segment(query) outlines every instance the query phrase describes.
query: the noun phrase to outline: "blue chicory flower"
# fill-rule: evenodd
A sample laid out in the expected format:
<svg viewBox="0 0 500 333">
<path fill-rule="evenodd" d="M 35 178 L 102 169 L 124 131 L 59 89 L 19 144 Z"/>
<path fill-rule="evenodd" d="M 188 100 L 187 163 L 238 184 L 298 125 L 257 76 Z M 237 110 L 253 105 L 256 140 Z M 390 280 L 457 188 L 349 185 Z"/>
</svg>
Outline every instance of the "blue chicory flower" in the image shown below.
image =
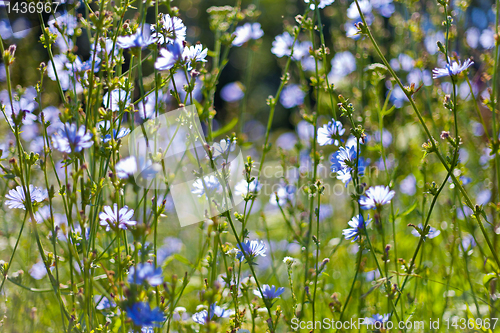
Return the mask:
<svg viewBox="0 0 500 333">
<path fill-rule="evenodd" d="M 85 126 L 81 126 L 77 128 L 76 124 L 65 124 L 52 136 L 53 146 L 54 148 L 64 153 L 77 153 L 82 151 L 83 149 L 91 147 L 93 144 L 92 137 L 92 133 L 86 133 Z"/>
<path fill-rule="evenodd" d="M 14 189 L 10 190 L 8 194 L 5 196 L 7 200 L 5 202 L 8 208 L 13 209 L 22 209 L 26 210 L 25 204 L 26 198 L 24 189 L 20 186 L 18 186 Z M 38 203 L 44 201 L 48 196 L 48 192 L 40 188 L 34 186 L 30 184 L 28 188 L 32 204 L 36 202 Z"/>
<path fill-rule="evenodd" d="M 471 59 L 467 59 L 463 64 L 458 60 L 459 61 L 451 60 L 450 58 L 450 62 L 449 64 L 447 63 L 444 68 L 435 68 L 433 71 L 433 77 L 434 79 L 443 77 L 448 76 L 454 76 L 464 71 L 474 64 L 474 63 Z"/>
<path fill-rule="evenodd" d="M 360 199 L 361 208 L 366 210 L 375 209 L 373 208 L 380 209 L 384 205 L 389 204 L 396 193 L 387 186 L 380 185 L 378 186 L 374 186 L 369 188 L 366 192 L 366 196 L 362 196 Z"/>
<path fill-rule="evenodd" d="M 159 21 L 159 29 L 154 25 L 151 26 L 151 33 L 157 39 L 160 44 L 171 43 L 177 41 L 184 42 L 186 35 L 186 31 L 187 29 L 182 20 L 178 17 L 172 17 L 168 14 L 164 14 Z"/>
<path fill-rule="evenodd" d="M 150 326 L 159 326 L 158 322 L 162 322 L 164 320 L 164 316 L 162 312 L 159 307 L 151 309 L 149 303 L 143 302 L 139 302 L 132 305 L 132 307 L 128 307 L 126 311 L 129 318 L 133 321 L 134 325 L 141 327 Z"/>
<path fill-rule="evenodd" d="M 304 99 L 307 93 L 303 91 L 300 85 L 296 84 L 290 84 L 283 89 L 280 97 L 280 101 L 283 106 L 288 109 L 300 105 L 304 103 Z"/>
<path fill-rule="evenodd" d="M 259 289 L 253 291 L 254 295 L 255 295 L 266 300 L 272 300 L 280 297 L 280 296 L 285 290 L 285 288 L 283 287 L 276 288 L 274 285 L 270 286 L 268 284 L 262 285 L 261 289 L 262 293 L 258 290 Z"/>
<path fill-rule="evenodd" d="M 112 228 L 116 228 L 126 230 L 128 226 L 132 226 L 137 224 L 137 222 L 130 219 L 133 217 L 134 211 L 133 209 L 129 209 L 127 205 L 118 210 L 117 204 L 114 204 L 113 208 L 106 206 L 102 209 L 105 210 L 99 214 L 100 221 L 100 225 L 106 227 L 106 231 L 108 231 Z"/>
<path fill-rule="evenodd" d="M 291 54 L 292 47 L 294 43 L 294 39 L 288 32 L 284 32 L 284 33 L 275 37 L 275 39 L 272 44 L 273 46 L 271 50 L 272 53 L 278 57 L 281 58 L 284 56 L 290 56 Z"/>
<path fill-rule="evenodd" d="M 440 235 L 441 231 L 433 227 L 430 227 L 428 233 L 424 236 L 424 240 L 425 242 L 426 238 L 432 239 Z M 421 237 L 421 234 L 415 229 L 414 228 L 411 232 L 413 236 L 417 237 Z M 419 222 L 418 227 L 424 232 L 422 223 L 420 223 Z"/>
<path fill-rule="evenodd" d="M 221 90 L 220 95 L 223 100 L 230 103 L 235 102 L 241 100 L 244 96 L 245 92 L 244 91 L 244 86 L 239 82 L 231 82 L 233 83 L 226 84 Z"/>
<path fill-rule="evenodd" d="M 137 28 L 136 32 L 132 35 L 125 36 L 121 36 L 117 37 L 117 44 L 120 48 L 124 49 L 133 48 L 143 48 L 155 42 L 156 38 L 151 35 L 150 25 L 146 24 Z"/>
<path fill-rule="evenodd" d="M 246 240 L 242 243 L 241 244 L 241 249 L 239 244 L 238 243 L 238 247 L 240 251 L 237 255 L 237 257 L 240 261 L 244 259 L 246 254 L 247 259 L 252 261 L 255 257 L 260 256 L 265 257 L 266 255 L 266 251 L 267 249 L 265 245 L 262 241 L 255 240 L 249 241 L 251 240 Z"/>
<path fill-rule="evenodd" d="M 389 319 L 390 318 L 390 314 L 386 314 L 382 315 L 378 314 L 376 314 L 371 317 L 366 317 L 363 322 L 363 324 L 369 325 L 382 324 L 386 323 Z"/>
<path fill-rule="evenodd" d="M 171 43 L 167 44 L 166 48 L 160 49 L 159 52 L 159 56 L 155 63 L 155 68 L 158 70 L 169 70 L 174 67 L 177 63 L 181 62 L 183 58 L 184 46 L 183 42 L 179 40 L 176 40 Z"/>
<path fill-rule="evenodd" d="M 334 121 L 333 119 L 329 123 L 318 129 L 317 141 L 320 146 L 335 144 L 337 147 L 339 144 L 339 138 L 345 133 L 345 129 L 340 121 Z"/>
<path fill-rule="evenodd" d="M 205 176 L 203 180 L 200 178 L 194 181 L 193 184 L 193 188 L 191 192 L 198 195 L 198 197 L 201 197 L 208 192 L 208 196 L 212 196 L 217 192 L 219 192 L 222 188 L 222 187 L 217 177 L 213 175 L 208 175 L 210 176 Z"/>
<path fill-rule="evenodd" d="M 242 26 L 236 28 L 234 33 L 235 37 L 233 40 L 232 45 L 237 47 L 241 46 L 247 42 L 252 39 L 256 40 L 260 38 L 264 35 L 264 31 L 261 28 L 261 24 L 256 22 L 257 23 L 246 23 Z"/>
<path fill-rule="evenodd" d="M 322 9 L 331 4 L 334 3 L 335 0 L 320 0 L 318 6 L 318 8 Z M 305 0 L 303 1 L 307 4 L 310 4 L 310 8 L 311 10 L 315 10 L 316 7 L 314 3 L 316 1 L 312 0 Z"/>
<path fill-rule="evenodd" d="M 150 263 L 138 263 L 136 266 L 132 266 L 129 271 L 128 282 L 132 284 L 142 284 L 145 282 L 152 286 L 156 286 L 160 285 L 163 281 L 161 268 L 156 268 Z"/>
<path fill-rule="evenodd" d="M 132 175 L 137 171 L 137 165 L 136 158 L 133 156 L 129 156 L 129 157 L 119 160 L 115 168 L 116 174 L 119 178 L 123 179 L 127 178 Z"/>
<path fill-rule="evenodd" d="M 365 228 L 371 221 L 371 220 L 368 214 L 368 216 L 366 222 L 361 214 L 357 215 L 359 216 L 354 216 L 348 223 L 348 224 L 351 228 L 344 229 L 342 232 L 346 240 L 350 240 L 350 238 L 353 243 L 354 242 L 359 239 L 359 238 L 362 234 L 364 232 Z"/>
</svg>

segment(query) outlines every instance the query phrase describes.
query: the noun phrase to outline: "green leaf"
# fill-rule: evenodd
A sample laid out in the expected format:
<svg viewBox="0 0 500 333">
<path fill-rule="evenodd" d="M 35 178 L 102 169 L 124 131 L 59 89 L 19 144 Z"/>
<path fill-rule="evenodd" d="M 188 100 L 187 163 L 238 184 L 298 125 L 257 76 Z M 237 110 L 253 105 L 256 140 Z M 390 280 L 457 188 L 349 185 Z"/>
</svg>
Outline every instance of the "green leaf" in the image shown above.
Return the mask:
<svg viewBox="0 0 500 333">
<path fill-rule="evenodd" d="M 382 112 L 383 117 L 384 116 L 389 115 L 395 110 L 395 106 L 392 106 L 391 108 Z"/>
<path fill-rule="evenodd" d="M 497 278 L 496 274 L 494 273 L 489 273 L 485 275 L 482 280 L 483 282 L 484 287 L 487 289 L 489 289 L 489 284 L 493 279 Z"/>
<path fill-rule="evenodd" d="M 415 201 L 413 205 L 406 210 L 401 213 L 397 214 L 397 217 L 402 217 L 406 216 L 412 212 L 417 207 L 418 203 L 418 201 Z"/>
<path fill-rule="evenodd" d="M 217 131 L 213 132 L 213 137 L 217 137 L 218 136 L 226 133 L 235 127 L 238 122 L 238 117 L 234 118 L 228 123 Z"/>
<path fill-rule="evenodd" d="M 193 268 L 194 268 L 193 264 L 187 259 L 184 257 L 178 254 L 174 254 L 175 259 L 182 263 L 183 263 Z"/>
</svg>

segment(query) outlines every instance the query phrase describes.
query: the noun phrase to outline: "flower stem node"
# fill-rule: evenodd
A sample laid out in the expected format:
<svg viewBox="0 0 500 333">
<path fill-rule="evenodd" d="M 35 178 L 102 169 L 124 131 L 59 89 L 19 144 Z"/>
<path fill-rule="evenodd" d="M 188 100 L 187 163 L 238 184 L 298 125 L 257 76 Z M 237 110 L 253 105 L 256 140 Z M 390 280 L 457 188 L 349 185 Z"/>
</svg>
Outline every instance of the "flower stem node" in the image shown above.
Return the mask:
<svg viewBox="0 0 500 333">
<path fill-rule="evenodd" d="M 269 95 L 266 101 L 267 105 L 271 107 L 271 108 L 275 107 L 276 103 L 276 100 L 274 96 L 270 95 Z"/>
<path fill-rule="evenodd" d="M 444 107 L 451 111 L 455 110 L 454 109 L 454 104 L 452 100 L 451 99 L 450 95 L 445 95 L 444 100 L 444 104 L 443 102 Z"/>
<path fill-rule="evenodd" d="M 434 182 L 430 183 L 432 184 L 426 183 L 425 188 L 426 186 L 426 192 L 432 194 L 434 197 L 437 194 L 438 188 L 437 184 Z"/>
<path fill-rule="evenodd" d="M 436 151 L 436 146 L 434 142 L 434 144 L 429 141 L 428 141 L 422 144 L 422 146 L 423 150 L 428 154 L 432 153 Z"/>
<path fill-rule="evenodd" d="M 356 34 L 364 35 L 368 35 L 368 29 L 362 22 L 358 22 L 360 23 L 355 24 L 356 29 L 357 27 L 357 32 Z"/>
</svg>

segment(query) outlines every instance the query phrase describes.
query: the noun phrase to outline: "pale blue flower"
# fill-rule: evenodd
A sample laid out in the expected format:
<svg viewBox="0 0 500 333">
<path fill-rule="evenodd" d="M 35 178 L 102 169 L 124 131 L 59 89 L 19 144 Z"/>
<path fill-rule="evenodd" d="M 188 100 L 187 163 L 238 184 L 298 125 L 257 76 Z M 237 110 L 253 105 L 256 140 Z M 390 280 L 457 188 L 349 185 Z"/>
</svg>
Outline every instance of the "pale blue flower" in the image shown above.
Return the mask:
<svg viewBox="0 0 500 333">
<path fill-rule="evenodd" d="M 390 101 L 393 103 L 396 108 L 400 108 L 404 106 L 404 103 L 409 101 L 408 98 L 404 92 L 400 87 L 399 85 L 393 87 L 393 89 L 390 97 Z"/>
<path fill-rule="evenodd" d="M 221 191 L 222 187 L 217 177 L 213 175 L 208 175 L 210 176 L 205 176 L 203 180 L 200 178 L 194 181 L 193 184 L 193 188 L 191 192 L 198 195 L 198 197 L 201 197 L 208 192 L 208 196 L 212 197 L 215 193 Z"/>
<path fill-rule="evenodd" d="M 106 39 L 101 39 L 97 44 L 97 53 L 102 55 L 104 54 L 108 54 L 106 55 L 111 56 L 111 52 L 113 51 L 113 56 L 117 56 L 119 52 L 119 47 L 115 44 L 114 50 L 113 47 L 113 39 L 109 38 L 104 38 Z M 93 49 L 94 45 L 95 44 L 91 44 L 91 48 Z"/>
<path fill-rule="evenodd" d="M 134 325 L 141 327 L 148 326 L 159 326 L 158 323 L 164 321 L 164 316 L 159 307 L 151 309 L 149 303 L 143 302 L 139 302 L 132 305 L 132 307 L 128 307 L 126 311 L 129 318 L 133 321 Z"/>
<path fill-rule="evenodd" d="M 308 41 L 303 41 L 305 42 L 300 42 L 296 44 L 294 48 L 294 52 L 292 58 L 293 60 L 298 61 L 302 60 L 305 57 L 310 55 L 309 51 L 313 48 L 313 46 L 312 42 Z"/>
<path fill-rule="evenodd" d="M 113 139 L 118 140 L 128 135 L 131 131 L 129 128 L 125 128 L 123 127 L 118 130 L 118 131 L 115 129 L 113 129 Z M 108 134 L 103 137 L 103 142 L 106 143 L 110 141 L 112 137 L 111 138 L 111 134 Z"/>
<path fill-rule="evenodd" d="M 386 314 L 382 315 L 378 314 L 376 314 L 371 317 L 366 317 L 363 322 L 363 324 L 370 325 L 374 325 L 378 324 L 379 325 L 384 324 L 389 320 L 390 316 L 390 314 Z"/>
<path fill-rule="evenodd" d="M 145 282 L 152 286 L 157 286 L 163 283 L 162 271 L 161 268 L 156 268 L 150 263 L 138 263 L 136 266 L 132 266 L 129 271 L 128 282 L 132 284 L 142 284 Z"/>
<path fill-rule="evenodd" d="M 393 0 L 370 0 L 371 4 L 373 8 L 379 12 L 381 16 L 388 18 L 392 16 L 392 15 L 395 11 L 395 6 L 393 2 Z"/>
<path fill-rule="evenodd" d="M 141 119 L 146 119 L 155 118 L 157 109 L 159 115 L 167 99 L 167 95 L 160 90 L 158 90 L 157 99 L 155 103 L 156 92 L 154 91 L 148 95 L 144 97 L 141 101 L 137 103 L 137 112 Z"/>
<path fill-rule="evenodd" d="M 296 190 L 294 186 L 290 185 L 284 185 L 286 186 L 281 186 L 276 192 L 276 193 L 271 194 L 270 199 L 270 204 L 277 206 L 279 203 L 279 206 L 283 206 L 289 202 L 293 202 L 295 197 L 295 194 Z M 278 201 L 276 201 L 276 196 L 278 197 Z"/>
<path fill-rule="evenodd" d="M 292 150 L 295 146 L 298 141 L 296 135 L 290 132 L 286 132 L 282 134 L 276 139 L 275 146 L 287 151 Z"/>
<path fill-rule="evenodd" d="M 315 131 L 314 125 L 304 120 L 302 120 L 297 124 L 296 129 L 298 135 L 301 140 L 307 143 L 314 137 Z"/>
<path fill-rule="evenodd" d="M 110 95 L 109 91 L 104 94 L 103 99 L 103 104 L 106 108 L 110 108 L 113 111 L 118 111 L 121 109 L 126 107 L 131 101 L 131 94 L 122 89 L 115 89 L 111 91 L 111 95 Z"/>
<path fill-rule="evenodd" d="M 235 37 L 232 43 L 232 45 L 237 47 L 241 46 L 247 42 L 252 39 L 256 40 L 260 38 L 265 34 L 261 27 L 260 23 L 256 22 L 257 23 L 246 23 L 242 26 L 236 28 L 234 33 Z"/>
<path fill-rule="evenodd" d="M 477 194 L 476 199 L 476 204 L 481 205 L 486 205 L 491 199 L 492 192 L 488 189 L 484 189 Z"/>
<path fill-rule="evenodd" d="M 355 164 L 355 160 L 357 155 L 356 152 L 356 148 L 353 146 L 345 148 L 341 146 L 338 151 L 333 154 L 332 155 L 330 160 L 332 164 L 331 169 L 332 172 L 337 172 L 343 170 L 347 170 L 351 171 L 352 168 Z"/>
<path fill-rule="evenodd" d="M 159 70 L 169 70 L 174 67 L 177 63 L 180 63 L 183 59 L 184 46 L 182 41 L 177 40 L 173 42 L 168 44 L 167 44 L 166 48 L 160 49 L 159 52 L 159 56 L 155 63 L 155 68 Z"/>
<path fill-rule="evenodd" d="M 42 223 L 45 221 L 49 220 L 50 216 L 51 218 L 50 206 L 41 206 L 35 213 L 34 211 L 34 216 L 35 220 L 38 224 Z"/>
<path fill-rule="evenodd" d="M 183 246 L 183 245 L 182 241 L 178 238 L 174 237 L 166 237 L 163 242 L 164 245 L 157 250 L 157 262 L 160 263 L 164 262 L 166 259 L 175 254 L 180 252 Z"/>
<path fill-rule="evenodd" d="M 356 4 L 356 2 L 352 2 L 347 11 L 347 17 L 352 20 L 358 20 L 360 17 L 358 7 Z M 369 15 L 371 14 L 372 6 L 370 2 L 370 0 L 360 0 L 362 1 L 358 1 L 359 6 L 364 16 Z"/>
<path fill-rule="evenodd" d="M 64 33 L 71 36 L 73 35 L 78 25 L 78 22 L 76 17 L 70 14 L 66 11 L 61 12 L 57 12 L 55 16 L 50 16 L 48 21 L 49 29 L 51 33 L 59 33 L 59 29 L 63 30 Z M 57 27 L 55 26 L 57 22 Z"/>
<path fill-rule="evenodd" d="M 235 102 L 241 100 L 244 96 L 245 92 L 244 91 L 244 86 L 239 82 L 231 82 L 233 83 L 226 84 L 221 90 L 220 95 L 223 100 L 227 102 Z"/>
<path fill-rule="evenodd" d="M 276 288 L 274 285 L 270 286 L 268 284 L 264 284 L 261 288 L 262 293 L 257 289 L 253 291 L 254 295 L 255 295 L 266 300 L 272 300 L 280 297 L 280 296 L 285 290 L 285 288 L 283 287 Z"/>
<path fill-rule="evenodd" d="M 16 116 L 23 112 L 23 125 L 32 125 L 36 121 L 37 117 L 33 112 L 38 108 L 38 103 L 34 100 L 37 95 L 35 88 L 30 86 L 26 88 L 22 94 L 19 94 L 13 90 L 12 95 L 12 105 L 8 91 L 4 90 L 0 92 L 0 103 L 5 106 L 5 114 L 7 115 L 7 119 L 13 126 L 12 115 Z"/>
<path fill-rule="evenodd" d="M 402 53 L 400 54 L 399 54 L 397 58 L 394 58 L 390 60 L 390 64 L 393 69 L 397 71 L 401 70 L 404 71 L 408 72 L 410 71 L 414 68 L 415 60 L 407 54 Z"/>
<path fill-rule="evenodd" d="M 346 132 L 341 122 L 332 120 L 329 123 L 318 129 L 317 141 L 320 146 L 335 144 L 337 147 L 340 143 L 339 138 Z"/>
<path fill-rule="evenodd" d="M 462 206 L 464 207 L 459 207 L 456 209 L 457 213 L 457 218 L 461 220 L 464 220 L 466 216 L 467 217 L 473 215 L 473 210 L 467 206 Z"/>
<path fill-rule="evenodd" d="M 472 27 L 468 29 L 467 29 L 465 33 L 467 45 L 475 50 L 477 48 L 479 44 L 479 40 L 481 35 L 481 31 L 476 27 Z"/>
<path fill-rule="evenodd" d="M 283 106 L 288 109 L 300 105 L 304 103 L 304 99 L 307 93 L 303 91 L 300 85 L 296 84 L 292 84 L 285 86 L 280 96 L 280 101 Z"/>
<path fill-rule="evenodd" d="M 358 216 L 354 216 L 348 223 L 348 224 L 351 228 L 344 229 L 342 232 L 346 240 L 351 240 L 351 242 L 353 242 L 357 241 L 364 231 L 366 226 L 371 222 L 369 215 L 368 215 L 366 223 L 361 213 Z"/>
<path fill-rule="evenodd" d="M 233 312 L 232 310 L 228 310 L 221 307 L 217 305 L 217 302 L 211 304 L 209 310 L 210 311 L 204 310 L 203 310 L 194 314 L 193 313 L 192 320 L 201 325 L 205 325 L 211 321 L 214 317 L 215 316 L 218 318 L 226 318 L 230 316 Z"/>
<path fill-rule="evenodd" d="M 332 216 L 333 214 L 333 209 L 331 205 L 327 204 L 322 204 L 320 205 L 319 214 L 319 220 L 322 221 Z"/>
<path fill-rule="evenodd" d="M 227 158 L 228 155 L 227 155 L 230 151 L 234 151 L 236 147 L 236 140 L 235 140 L 227 138 L 225 139 L 220 140 L 220 142 L 215 142 L 213 145 L 213 157 L 215 158 L 221 156 L 225 158 Z"/>
<path fill-rule="evenodd" d="M 416 179 L 414 175 L 410 173 L 407 177 L 400 182 L 400 191 L 405 194 L 412 196 L 416 193 Z"/>
<path fill-rule="evenodd" d="M 68 90 L 73 87 L 73 83 L 75 82 L 75 73 L 77 70 L 77 66 L 69 62 L 68 57 L 64 54 L 58 54 L 54 55 L 53 59 L 49 60 L 47 67 L 47 74 L 50 79 L 54 81 L 58 79 L 62 90 L 64 91 Z M 55 76 L 57 72 L 57 77 Z"/>
<path fill-rule="evenodd" d="M 267 249 L 263 241 L 254 240 L 250 241 L 251 240 L 246 240 L 242 243 L 241 244 L 241 249 L 239 244 L 238 243 L 238 247 L 240 251 L 237 256 L 238 259 L 242 260 L 245 258 L 245 254 L 247 259 L 247 260 L 251 260 L 258 256 L 266 257 L 266 251 Z"/>
<path fill-rule="evenodd" d="M 94 295 L 94 301 L 96 304 L 96 309 L 98 310 L 102 310 L 109 309 L 110 307 L 114 307 L 117 305 L 112 301 L 110 301 L 107 297 L 99 295 Z"/>
<path fill-rule="evenodd" d="M 203 310 L 201 311 L 196 313 L 192 315 L 192 317 L 193 321 L 201 325 L 205 325 L 209 322 L 211 318 L 210 318 L 207 310 Z"/>
<path fill-rule="evenodd" d="M 429 226 L 429 230 L 427 234 L 424 236 L 424 240 L 425 242 L 426 238 L 432 239 L 440 235 L 441 231 L 436 229 L 436 228 Z M 415 229 L 414 228 L 411 232 L 413 236 L 417 237 L 421 237 L 420 233 Z M 424 232 L 422 223 L 420 223 L 419 222 L 418 227 Z"/>
<path fill-rule="evenodd" d="M 30 276 L 37 280 L 41 280 L 43 277 L 47 275 L 47 270 L 45 265 L 41 259 L 39 259 L 31 268 L 29 271 Z M 54 267 L 51 267 L 51 271 L 53 268 Z"/>
<path fill-rule="evenodd" d="M 211 314 L 216 316 L 219 318 L 227 318 L 234 312 L 231 310 L 225 309 L 217 305 L 217 302 L 214 303 L 210 305 L 210 312 Z"/>
<path fill-rule="evenodd" d="M 331 61 L 331 70 L 328 76 L 329 82 L 336 83 L 340 81 L 343 78 L 356 70 L 356 59 L 352 53 L 348 51 L 340 52 L 335 54 Z"/>
<path fill-rule="evenodd" d="M 388 130 L 384 128 L 382 132 L 382 136 L 379 130 L 374 131 L 373 135 L 373 139 L 376 143 L 380 143 L 382 140 L 382 144 L 384 148 L 386 148 L 392 143 L 392 139 L 393 139 L 392 135 Z"/>
<path fill-rule="evenodd" d="M 131 220 L 134 214 L 134 210 L 127 207 L 129 206 L 124 206 L 118 210 L 117 204 L 114 204 L 113 208 L 106 206 L 103 208 L 103 212 L 99 213 L 100 225 L 106 227 L 106 231 L 108 231 L 112 228 L 117 229 L 115 228 L 126 230 L 130 226 L 136 225 L 138 222 Z"/>
<path fill-rule="evenodd" d="M 82 151 L 83 149 L 91 147 L 93 144 L 92 137 L 92 133 L 87 133 L 84 125 L 77 128 L 76 124 L 65 124 L 52 136 L 53 146 L 54 148 L 64 153 L 77 153 Z"/>
<path fill-rule="evenodd" d="M 322 9 L 331 4 L 334 3 L 335 0 L 320 0 L 318 6 L 318 8 Z M 311 10 L 315 10 L 315 0 L 305 0 L 303 1 L 307 4 L 310 4 L 310 8 Z"/>
<path fill-rule="evenodd" d="M 490 49 L 494 47 L 495 45 L 495 32 L 489 28 L 482 31 L 480 38 L 479 36 L 479 41 L 481 45 L 484 49 Z"/>
<path fill-rule="evenodd" d="M 194 66 L 196 62 L 207 62 L 206 58 L 208 53 L 208 49 L 207 48 L 203 49 L 203 45 L 200 44 L 196 44 L 196 45 L 184 48 L 182 56 L 183 57 L 185 61 L 189 62 L 190 66 L 190 67 Z"/>
<path fill-rule="evenodd" d="M 433 71 L 433 77 L 434 79 L 447 76 L 453 76 L 457 75 L 467 69 L 475 63 L 470 59 L 467 59 L 463 64 L 458 60 L 459 61 L 451 60 L 450 58 L 450 64 L 446 64 L 444 68 L 435 68 Z"/>
<path fill-rule="evenodd" d="M 462 240 L 460 245 L 459 246 L 460 251 L 462 251 L 462 247 L 466 252 L 468 251 L 477 245 L 475 240 L 473 236 L 469 234 L 467 234 L 462 236 Z"/>
<path fill-rule="evenodd" d="M 184 42 L 186 35 L 186 31 L 187 29 L 182 20 L 178 17 L 172 17 L 168 14 L 164 14 L 161 18 L 159 22 L 159 29 L 156 29 L 155 25 L 151 25 L 151 31 L 152 35 L 156 38 L 157 36 L 159 44 L 172 43 L 176 41 Z"/>
<path fill-rule="evenodd" d="M 11 189 L 7 195 L 5 196 L 7 200 L 5 202 L 8 208 L 13 209 L 13 208 L 26 210 L 25 203 L 26 199 L 25 194 L 25 190 L 21 186 L 17 186 L 15 189 Z M 30 184 L 28 188 L 32 204 L 36 202 L 37 203 L 41 202 L 46 199 L 48 195 L 47 191 L 40 188 L 34 186 Z"/>
<path fill-rule="evenodd" d="M 117 163 L 115 168 L 117 177 L 123 179 L 127 178 L 132 175 L 137 171 L 137 164 L 136 160 L 134 156 L 129 156 L 129 157 L 122 159 Z"/>
<path fill-rule="evenodd" d="M 242 179 L 235 185 L 233 193 L 237 196 L 245 196 L 250 193 L 250 194 L 254 194 L 258 192 L 261 188 L 261 185 L 256 178 L 249 183 L 244 179 Z"/>
<path fill-rule="evenodd" d="M 438 32 L 432 33 L 434 32 L 429 32 L 427 33 L 425 38 L 424 39 L 424 44 L 429 54 L 433 55 L 437 53 L 439 49 L 438 50 L 437 43 L 439 41 L 443 43 L 444 43 L 445 39 L 444 33 L 440 31 Z"/>
<path fill-rule="evenodd" d="M 413 83 L 417 86 L 419 86 L 423 83 L 425 86 L 429 86 L 433 85 L 432 76 L 429 70 L 424 70 L 417 68 L 413 68 L 407 76 L 407 80 L 409 83 Z"/>
<path fill-rule="evenodd" d="M 136 31 L 133 35 L 123 36 L 117 36 L 117 46 L 123 49 L 134 48 L 143 48 L 155 42 L 156 38 L 153 36 L 151 36 L 151 32 L 149 24 L 145 24 L 144 26 L 138 27 Z"/>
<path fill-rule="evenodd" d="M 380 186 L 374 186 L 369 188 L 366 192 L 366 196 L 362 196 L 360 199 L 361 208 L 367 210 L 377 208 L 378 210 L 382 206 L 390 203 L 395 194 L 395 192 L 391 190 L 388 186 L 378 185 Z"/>
<path fill-rule="evenodd" d="M 281 58 L 284 56 L 290 56 L 291 54 L 291 50 L 294 43 L 294 39 L 288 32 L 284 32 L 284 33 L 275 37 L 275 39 L 272 44 L 273 46 L 271 50 L 272 53 L 278 57 Z"/>
</svg>

